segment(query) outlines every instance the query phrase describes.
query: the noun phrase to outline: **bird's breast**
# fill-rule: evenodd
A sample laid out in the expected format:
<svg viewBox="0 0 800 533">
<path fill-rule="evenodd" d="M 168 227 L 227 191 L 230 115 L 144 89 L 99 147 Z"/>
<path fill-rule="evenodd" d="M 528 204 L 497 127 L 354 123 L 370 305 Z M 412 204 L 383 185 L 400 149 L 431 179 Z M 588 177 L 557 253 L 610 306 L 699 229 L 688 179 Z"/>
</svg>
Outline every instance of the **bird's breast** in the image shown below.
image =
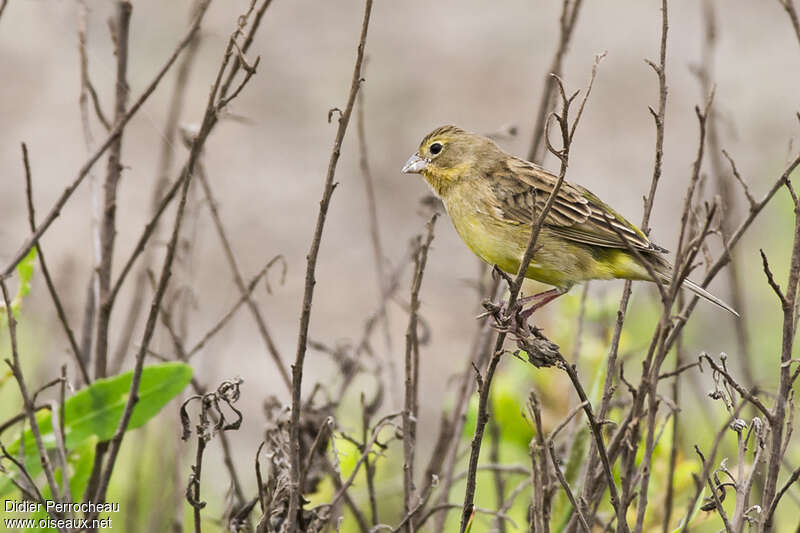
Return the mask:
<svg viewBox="0 0 800 533">
<path fill-rule="evenodd" d="M 480 195 L 451 194 L 444 198 L 444 204 L 458 234 L 468 247 L 483 261 L 497 266 L 504 271 L 513 275 L 518 271 L 522 257 L 529 243 L 531 226 L 515 223 L 499 217 L 494 213 L 491 202 L 480 202 Z M 542 228 L 537 241 L 536 251 L 526 272 L 527 278 L 548 284 L 567 288 L 577 281 L 602 277 L 615 277 L 609 273 L 597 272 L 597 263 L 587 247 L 570 243 L 558 237 L 546 228 Z"/>
<path fill-rule="evenodd" d="M 489 205 L 483 205 L 479 202 L 468 202 L 460 198 L 455 198 L 450 197 L 444 202 L 450 217 L 458 234 L 464 242 L 476 255 L 489 264 L 495 264 L 504 271 L 514 273 L 518 270 L 520 261 L 526 247 L 530 233 L 529 228 L 510 223 L 493 215 Z M 532 261 L 531 268 L 537 268 L 536 262 Z"/>
</svg>

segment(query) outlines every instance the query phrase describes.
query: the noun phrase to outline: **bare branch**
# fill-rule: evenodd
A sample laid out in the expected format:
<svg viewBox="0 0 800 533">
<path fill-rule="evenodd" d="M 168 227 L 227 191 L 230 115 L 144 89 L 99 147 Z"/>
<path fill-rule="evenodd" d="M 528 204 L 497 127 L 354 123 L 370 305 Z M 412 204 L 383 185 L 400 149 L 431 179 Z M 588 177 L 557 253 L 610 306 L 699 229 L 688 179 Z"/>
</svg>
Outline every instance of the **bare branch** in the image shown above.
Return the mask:
<svg viewBox="0 0 800 533">
<path fill-rule="evenodd" d="M 234 279 L 236 285 L 243 299 L 249 308 L 268 351 L 287 389 L 291 389 L 290 379 L 281 356 L 258 306 L 254 300 L 250 297 L 250 293 L 239 268 L 232 246 L 228 237 L 217 208 L 217 204 L 203 165 L 199 164 L 197 173 L 207 201 L 212 219 Z"/>
<path fill-rule="evenodd" d="M 218 120 L 219 104 L 219 91 L 222 77 L 228 66 L 234 41 L 238 38 L 241 28 L 237 28 L 228 41 L 224 56 L 208 98 L 203 120 L 197 136 L 193 140 L 189 156 L 179 180 L 182 184 L 180 198 L 171 235 L 158 281 L 158 285 L 152 301 L 141 343 L 137 353 L 129 395 L 120 422 L 109 444 L 109 453 L 93 501 L 103 502 L 124 435 L 130 420 L 135 405 L 138 399 L 137 395 L 143 369 L 144 360 L 153 336 L 162 301 L 171 277 L 172 269 L 186 205 L 189 187 L 196 163 L 209 134 Z M 244 18 L 244 24 L 248 19 Z"/>
<path fill-rule="evenodd" d="M 765 524 L 769 527 L 772 522 L 773 516 L 779 502 L 784 495 L 800 478 L 800 468 L 797 468 L 786 481 L 782 488 L 780 489 L 775 497 L 770 504 L 769 508 L 766 515 Z"/>
<path fill-rule="evenodd" d="M 383 298 L 390 288 L 390 282 L 387 278 L 386 267 L 380 233 L 377 210 L 377 204 L 374 186 L 374 181 L 369 162 L 365 121 L 365 97 L 363 89 L 358 93 L 356 123 L 359 148 L 359 165 L 366 195 L 369 232 L 376 272 L 379 295 Z M 378 319 L 381 323 L 385 350 L 384 356 L 389 374 L 388 379 L 391 396 L 394 402 L 400 395 L 396 390 L 396 381 L 397 372 L 392 354 L 392 341 L 389 321 L 385 306 L 381 305 L 378 314 Z"/>
<path fill-rule="evenodd" d="M 97 267 L 98 293 L 98 309 L 95 348 L 94 375 L 95 379 L 106 377 L 110 321 L 114 300 L 110 300 L 112 267 L 115 239 L 117 232 L 116 219 L 117 191 L 122 171 L 121 152 L 125 125 L 123 125 L 109 147 L 109 152 L 106 179 L 104 185 L 104 201 L 100 226 L 100 262 Z M 114 123 L 119 124 L 125 117 L 129 90 L 127 81 L 128 41 L 132 4 L 126 0 L 120 0 L 117 4 L 117 14 L 113 24 L 115 53 L 117 60 L 116 71 Z"/>
<path fill-rule="evenodd" d="M 403 415 L 403 451 L 404 457 L 403 474 L 404 512 L 410 516 L 404 529 L 409 533 L 415 531 L 413 519 L 411 512 L 419 502 L 414 502 L 416 489 L 413 479 L 416 442 L 416 423 L 418 411 L 419 340 L 417 331 L 418 319 L 418 310 L 420 305 L 419 294 L 435 225 L 438 215 L 434 214 L 427 224 L 427 231 L 424 241 L 421 235 L 416 237 L 414 255 L 415 268 L 411 286 L 409 321 L 406 333 L 405 364 L 405 397 Z"/>
<path fill-rule="evenodd" d="M 41 245 L 38 241 L 36 244 L 37 255 L 47 287 L 57 311 L 58 317 L 68 339 L 76 363 L 83 379 L 84 383 L 89 384 L 91 381 L 73 332 L 70 326 L 63 306 L 54 284 L 41 247 Z M 33 199 L 31 171 L 26 143 L 22 143 L 23 160 L 25 171 L 27 206 L 29 223 L 31 231 L 35 231 L 36 226 Z"/>
<path fill-rule="evenodd" d="M 763 249 L 759 249 L 762 259 L 763 269 L 766 276 L 769 284 L 777 296 L 782 306 L 786 305 L 786 298 L 777 282 L 775 280 L 773 274 L 770 269 L 766 255 Z"/>
<path fill-rule="evenodd" d="M 9 332 L 9 337 L 12 356 L 13 361 L 5 360 L 12 372 L 19 387 L 23 402 L 23 407 L 33 434 L 39 458 L 54 500 L 59 501 L 61 497 L 60 492 L 48 454 L 42 440 L 41 431 L 35 415 L 35 408 L 34 403 L 28 392 L 27 386 L 21 370 L 17 340 L 16 329 L 17 324 L 12 305 L 12 301 L 10 297 L 4 280 L 0 277 L 0 289 L 3 299 L 3 304 L 7 317 L 7 325 Z"/>
<path fill-rule="evenodd" d="M 548 439 L 547 445 L 549 453 L 553 466 L 554 471 L 556 476 L 569 499 L 573 509 L 576 513 L 583 530 L 586 533 L 591 533 L 591 529 L 583 514 L 579 505 L 562 472 L 556 456 L 552 439 Z"/>
<path fill-rule="evenodd" d="M 169 58 L 123 117 L 119 120 L 106 138 L 84 164 L 79 171 L 77 175 L 64 191 L 34 233 L 24 242 L 11 261 L 0 273 L 0 279 L 7 278 L 58 216 L 67 202 L 94 165 L 120 134 L 127 123 L 137 112 L 157 87 L 178 56 L 191 40 L 197 31 L 209 5 L 210 0 L 203 0 L 197 15 L 186 34 L 181 40 Z"/>
<path fill-rule="evenodd" d="M 537 240 L 545 219 L 553 205 L 565 178 L 572 139 L 570 132 L 575 127 L 570 125 L 569 108 L 577 93 L 567 97 L 563 85 L 557 76 L 552 76 L 558 85 L 561 96 L 561 114 L 552 114 L 560 127 L 563 147 L 558 151 L 550 145 L 548 132 L 545 132 L 545 138 L 550 149 L 561 161 L 559 177 L 544 206 L 532 225 L 529 241 L 515 277 L 509 285 L 509 296 L 506 308 L 513 314 L 517 303 L 517 299 L 529 265 L 535 252 Z M 475 431 L 471 444 L 469 467 L 460 527 L 460 532 L 464 533 L 473 511 L 477 468 L 483 436 L 488 417 L 488 402 L 490 386 L 496 369 L 504 352 L 503 347 L 507 332 L 502 329 L 498 335 L 486 373 L 484 386 L 480 388 L 478 411 Z M 609 487 L 612 504 L 615 510 L 619 511 L 618 499 L 613 477 L 609 476 L 611 482 Z M 591 413 L 591 408 L 587 406 L 587 414 Z M 580 400 L 586 401 L 585 395 Z M 608 466 L 606 460 L 603 465 Z M 606 469 L 610 475 L 610 468 Z"/>
<path fill-rule="evenodd" d="M 288 511 L 288 533 L 298 532 L 297 514 L 300 507 L 302 487 L 299 483 L 301 470 L 300 445 L 300 430 L 299 423 L 300 417 L 303 369 L 308 342 L 308 334 L 314 290 L 316 265 L 328 209 L 335 186 L 334 178 L 343 140 L 347 129 L 361 82 L 361 69 L 372 7 L 372 0 L 366 0 L 364 13 L 348 100 L 343 115 L 339 118 L 337 131 L 325 179 L 323 192 L 313 238 L 308 256 L 303 300 L 295 362 L 292 368 L 291 459 L 291 487 Z"/>
<path fill-rule="evenodd" d="M 796 36 L 798 40 L 798 43 L 800 43 L 800 18 L 794 5 L 794 0 L 778 0 L 778 1 L 787 13 L 789 17 Z"/>
<path fill-rule="evenodd" d="M 560 32 L 558 46 L 544 80 L 544 89 L 541 94 L 534 127 L 532 143 L 528 153 L 527 160 L 540 163 L 545 155 L 543 142 L 546 124 L 549 119 L 550 113 L 555 104 L 556 96 L 556 81 L 551 75 L 561 76 L 563 61 L 570 43 L 583 0 L 563 0 L 559 28 Z"/>
<path fill-rule="evenodd" d="M 749 187 L 745 180 L 743 179 L 738 170 L 734 161 L 727 151 L 723 150 L 722 149 L 722 153 L 728 161 L 731 167 L 731 170 L 736 180 L 739 182 L 748 201 L 751 209 L 757 205 L 757 202 L 750 191 Z"/>
<path fill-rule="evenodd" d="M 798 325 L 795 319 L 795 311 L 799 297 L 798 292 L 800 285 L 800 201 L 787 178 L 785 184 L 794 203 L 794 232 L 788 279 L 786 289 L 782 296 L 780 291 L 773 279 L 770 283 L 779 297 L 783 314 L 782 335 L 779 384 L 772 411 L 769 450 L 767 462 L 767 472 L 762 495 L 762 503 L 770 502 L 770 508 L 775 498 L 780 468 L 785 451 L 783 444 L 784 425 L 786 418 L 786 406 L 792 394 L 792 377 L 790 367 L 796 331 Z M 762 252 L 768 280 L 772 278 L 767 267 L 766 259 Z M 771 528 L 768 522 L 765 527 Z M 791 425 L 786 431 L 790 432 Z"/>
</svg>

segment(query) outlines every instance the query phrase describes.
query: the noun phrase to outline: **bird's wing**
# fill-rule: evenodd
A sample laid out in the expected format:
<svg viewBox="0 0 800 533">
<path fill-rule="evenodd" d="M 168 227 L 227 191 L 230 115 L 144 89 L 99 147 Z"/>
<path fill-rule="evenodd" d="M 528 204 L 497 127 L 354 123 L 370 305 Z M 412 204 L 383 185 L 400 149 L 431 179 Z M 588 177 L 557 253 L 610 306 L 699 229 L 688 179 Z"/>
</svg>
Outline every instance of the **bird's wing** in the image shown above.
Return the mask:
<svg viewBox="0 0 800 533">
<path fill-rule="evenodd" d="M 564 181 L 544 222 L 548 229 L 566 239 L 586 244 L 615 248 L 627 248 L 628 244 L 640 250 L 662 252 L 667 251 L 655 245 L 638 229 L 585 188 Z M 518 224 L 532 224 L 534 218 L 544 207 L 558 180 L 556 176 L 533 164 L 517 158 L 509 158 L 489 176 L 492 183 L 495 213 L 507 222 Z"/>
</svg>

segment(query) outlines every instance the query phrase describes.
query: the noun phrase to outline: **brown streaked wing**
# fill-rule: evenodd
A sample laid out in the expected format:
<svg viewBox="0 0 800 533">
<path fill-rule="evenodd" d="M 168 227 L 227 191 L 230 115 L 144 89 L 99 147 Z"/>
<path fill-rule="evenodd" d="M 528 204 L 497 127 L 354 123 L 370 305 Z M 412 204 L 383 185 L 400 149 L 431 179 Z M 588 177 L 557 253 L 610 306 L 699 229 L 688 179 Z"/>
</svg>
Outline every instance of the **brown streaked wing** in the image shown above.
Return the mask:
<svg viewBox="0 0 800 533">
<path fill-rule="evenodd" d="M 565 181 L 562 185 L 544 224 L 552 231 L 566 239 L 592 245 L 616 248 L 627 248 L 626 242 L 639 249 L 649 251 L 666 251 L 651 243 L 643 233 L 585 188 L 571 184 Z M 557 181 L 557 177 L 538 166 L 517 158 L 509 158 L 503 166 L 492 174 L 492 187 L 497 203 L 495 207 L 497 214 L 509 222 L 520 224 L 532 224 L 533 214 L 542 210 Z M 623 235 L 625 240 L 621 239 L 617 232 Z"/>
</svg>

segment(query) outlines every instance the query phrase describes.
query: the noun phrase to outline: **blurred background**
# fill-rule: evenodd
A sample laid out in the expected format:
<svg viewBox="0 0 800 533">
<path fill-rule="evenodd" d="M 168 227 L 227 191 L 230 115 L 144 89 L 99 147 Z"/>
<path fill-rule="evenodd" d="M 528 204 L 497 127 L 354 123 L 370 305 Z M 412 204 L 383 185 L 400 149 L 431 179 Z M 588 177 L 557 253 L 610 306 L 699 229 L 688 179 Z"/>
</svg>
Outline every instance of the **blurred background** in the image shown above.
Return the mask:
<svg viewBox="0 0 800 533">
<path fill-rule="evenodd" d="M 363 7 L 361 0 L 275 0 L 267 11 L 249 56 L 261 55 L 258 73 L 233 104 L 230 112 L 247 120 L 223 120 L 207 142 L 204 163 L 246 280 L 275 255 L 282 254 L 288 267 L 283 285 L 277 271 L 270 273 L 271 295 L 258 288 L 256 296 L 287 368 L 295 350 L 307 255 L 336 126 L 327 122 L 328 109 L 345 106 Z M 444 123 L 487 134 L 515 126 L 518 134 L 498 141 L 510 153 L 526 157 L 543 83 L 557 45 L 560 3 L 523 0 L 489 3 L 476 0 L 376 0 L 369 32 L 363 90 L 366 136 L 377 201 L 380 236 L 388 265 L 398 265 L 427 218 L 419 200 L 429 193 L 420 176 L 400 174 L 400 168 L 425 134 Z M 0 21 L 0 264 L 7 265 L 28 233 L 20 142 L 29 144 L 36 207 L 41 218 L 73 178 L 87 156 L 78 106 L 80 87 L 76 2 L 51 0 L 11 0 Z M 591 189 L 632 221 L 639 222 L 653 170 L 655 131 L 648 107 L 658 103 L 657 77 L 643 59 L 657 60 L 661 19 L 658 1 L 587 2 L 582 8 L 563 69 L 566 88 L 585 88 L 596 53 L 606 52 L 572 148 L 568 178 Z M 795 112 L 800 104 L 800 48 L 779 2 L 717 2 L 717 43 L 712 74 L 721 147 L 729 152 L 757 198 L 765 192 L 784 168 L 790 141 L 800 130 Z M 357 342 L 379 299 L 354 119 L 345 139 L 320 256 L 310 336 L 329 345 Z M 753 381 L 773 390 L 778 359 L 780 309 L 761 272 L 759 247 L 767 252 L 778 280 L 785 284 L 793 213 L 782 190 L 740 244 L 738 256 L 745 293 L 745 315 L 738 321 L 701 302 L 688 329 L 685 351 L 691 360 L 701 351 L 728 353 L 734 369 L 750 368 Z M 422 349 L 420 427 L 435 427 L 443 405 L 453 396 L 447 378 L 465 369 L 479 306 L 475 284 L 481 267 L 444 217 L 438 224 L 423 283 L 421 312 L 432 334 Z M 694 107 L 706 101 L 694 68 L 700 63 L 704 30 L 701 2 L 675 0 L 671 3 L 667 70 L 668 86 L 664 170 L 653 213 L 651 239 L 668 249 L 675 249 L 683 197 L 697 148 L 698 130 Z M 245 413 L 243 428 L 230 439 L 249 488 L 255 486 L 250 466 L 262 431 L 261 403 L 269 393 L 290 401 L 246 309 L 192 360 L 199 381 L 211 385 L 236 375 L 244 378 L 239 406 Z M 129 125 L 124 137 L 115 274 L 149 218 L 168 103 L 174 81 L 174 69 Z M 191 213 L 194 244 L 174 283 L 191 291 L 188 339 L 198 339 L 239 297 L 205 206 L 198 202 Z M 56 282 L 76 328 L 80 324 L 92 262 L 90 185 L 84 182 L 42 241 Z M 191 1 L 138 0 L 132 11 L 128 80 L 135 99 L 169 55 L 187 26 Z M 181 125 L 198 124 L 228 38 L 247 1 L 214 1 L 203 23 L 199 52 L 191 73 Z M 28 380 L 46 381 L 68 348 L 42 279 L 36 277 L 19 328 Z M 111 2 L 89 1 L 88 49 L 90 74 L 106 112 L 112 111 L 115 64 L 107 24 L 114 8 Z M 592 283 L 588 293 L 587 336 L 580 353 L 587 366 L 604 358 L 622 283 Z M 623 349 L 635 374 L 649 338 L 635 331 L 650 332 L 661 306 L 652 288 L 636 285 Z M 537 314 L 536 323 L 568 349 L 581 290 Z M 122 495 L 125 469 L 158 478 L 159 458 L 137 449 L 128 438 L 114 488 Z M 547 388 L 547 377 L 509 357 L 500 368 L 523 398 L 538 379 Z M 176 435 L 176 409 L 171 407 L 136 437 L 149 446 Z M 306 363 L 306 385 L 329 379 L 337 370 L 330 357 L 312 349 Z M 401 368 L 407 314 L 399 305 L 388 309 L 396 364 Z M 219 511 L 226 486 L 220 466 L 210 461 L 211 480 L 205 492 Z M 557 414 L 571 401 L 568 386 L 551 387 L 543 392 Z M 0 391 L 3 417 L 19 411 L 16 390 L 7 383 Z M 749 331 L 750 366 L 742 365 L 734 328 Z M 401 470 L 382 482 L 381 494 L 402 498 Z M 700 375 L 685 393 L 702 400 L 708 376 Z M 747 204 L 737 188 L 738 207 L 725 213 L 735 227 Z M 188 150 L 176 142 L 171 176 L 176 176 Z M 730 297 L 724 273 L 711 287 L 723 300 Z M 154 351 L 170 354 L 169 338 L 161 334 L 153 345 Z M 436 432 L 420 431 L 421 449 L 429 449 Z M 406 301 L 409 282 L 407 270 L 397 294 Z M 127 304 L 117 307 L 112 324 L 122 324 Z M 339 425 L 354 430 L 357 422 L 342 415 Z M 717 193 L 712 179 L 703 188 L 708 199 Z M 120 296 L 123 303 L 132 298 L 130 283 Z M 723 420 L 724 410 L 715 404 L 708 408 Z M 390 398 L 385 407 L 390 411 L 400 398 Z M 105 158 L 94 171 L 104 176 Z M 559 168 L 551 155 L 544 166 Z M 94 122 L 95 139 L 105 137 Z"/>
</svg>

